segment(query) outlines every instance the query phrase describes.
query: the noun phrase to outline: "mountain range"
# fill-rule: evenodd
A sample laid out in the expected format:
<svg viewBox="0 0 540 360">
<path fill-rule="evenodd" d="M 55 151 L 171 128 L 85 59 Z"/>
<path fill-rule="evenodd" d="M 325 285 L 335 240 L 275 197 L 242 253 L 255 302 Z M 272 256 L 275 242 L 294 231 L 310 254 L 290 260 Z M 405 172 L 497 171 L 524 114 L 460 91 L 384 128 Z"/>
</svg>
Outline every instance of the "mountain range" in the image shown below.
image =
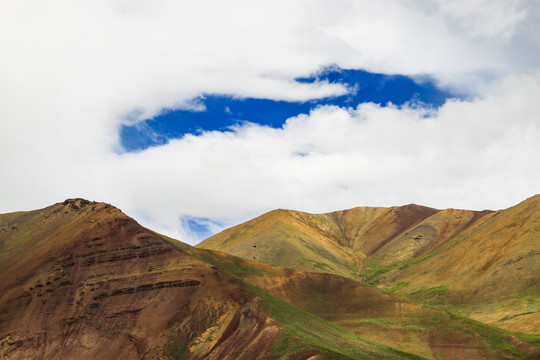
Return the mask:
<svg viewBox="0 0 540 360">
<path fill-rule="evenodd" d="M 277 210 L 222 232 L 202 242 L 198 247 L 216 250 L 265 263 L 309 271 L 333 273 L 376 285 L 395 294 L 441 307 L 462 315 L 511 330 L 528 332 L 540 329 L 540 308 L 536 300 L 540 290 L 540 194 L 510 208 L 499 211 L 438 210 L 415 205 L 386 208 L 362 207 L 325 214 L 311 214 L 295 211 Z"/>
<path fill-rule="evenodd" d="M 387 208 L 364 207 L 324 214 L 312 214 L 288 210 L 275 210 L 213 236 L 194 247 L 144 228 L 113 205 L 72 198 L 40 210 L 0 214 L 0 358 L 8 359 L 370 359 L 540 359 L 540 199 L 537 195 L 511 208 L 498 211 L 439 210 L 415 205 Z"/>
</svg>

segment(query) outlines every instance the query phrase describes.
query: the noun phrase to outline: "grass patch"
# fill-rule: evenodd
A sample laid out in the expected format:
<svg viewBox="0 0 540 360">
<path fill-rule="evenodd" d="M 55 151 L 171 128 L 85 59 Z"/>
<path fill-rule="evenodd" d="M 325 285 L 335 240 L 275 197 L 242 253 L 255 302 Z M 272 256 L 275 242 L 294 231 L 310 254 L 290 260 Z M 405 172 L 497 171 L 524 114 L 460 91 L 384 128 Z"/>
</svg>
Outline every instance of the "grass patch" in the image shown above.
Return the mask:
<svg viewBox="0 0 540 360">
<path fill-rule="evenodd" d="M 209 261 L 222 270 L 235 274 L 256 275 L 264 275 L 264 271 L 249 265 L 243 259 L 236 257 L 229 256 L 227 257 L 213 257 L 215 258 Z M 209 260 L 206 256 L 204 260 Z"/>
<path fill-rule="evenodd" d="M 277 358 L 287 358 L 294 354 L 297 357 L 308 357 L 316 354 L 324 356 L 324 358 L 334 360 L 350 360 L 354 359 L 348 356 L 330 351 L 327 349 L 321 348 L 307 343 L 299 337 L 292 336 L 287 333 L 281 333 L 273 345 L 272 349 Z"/>
<path fill-rule="evenodd" d="M 184 339 L 177 339 L 168 344 L 168 346 L 167 351 L 172 359 L 177 360 L 185 360 L 189 359 L 190 354 L 188 346 L 188 342 Z"/>
<path fill-rule="evenodd" d="M 409 285 L 411 283 L 409 282 L 400 282 L 400 283 L 390 288 L 386 289 L 387 292 L 392 293 L 393 293 Z"/>
<path fill-rule="evenodd" d="M 410 295 L 427 294 L 433 296 L 447 295 L 450 291 L 447 285 L 441 285 L 439 286 L 429 288 L 423 287 L 411 293 Z"/>
<path fill-rule="evenodd" d="M 341 320 L 337 322 L 340 326 L 346 327 L 348 329 L 354 329 L 367 327 L 368 329 L 372 325 L 376 325 L 382 328 L 393 329 L 402 329 L 408 331 L 413 331 L 424 332 L 429 331 L 429 327 L 422 323 L 422 321 L 418 319 L 410 317 L 406 318 L 396 318 L 381 317 L 377 318 L 353 318 Z"/>
<path fill-rule="evenodd" d="M 318 269 L 323 270 L 332 271 L 333 269 L 333 267 L 331 265 L 313 260 L 304 258 L 304 259 L 301 260 L 308 263 L 312 266 Z"/>
<path fill-rule="evenodd" d="M 521 341 L 529 343 L 534 345 L 540 347 L 540 335 L 538 334 L 517 333 L 512 333 L 512 335 L 519 339 Z"/>
<path fill-rule="evenodd" d="M 372 265 L 370 266 L 361 273 L 362 279 L 365 282 L 371 285 L 375 285 L 379 284 L 381 276 L 387 273 L 395 268 L 394 264 L 391 265 L 383 267 L 376 265 Z"/>
<path fill-rule="evenodd" d="M 470 327 L 470 330 L 479 335 L 485 340 L 490 349 L 497 351 L 501 351 L 513 357 L 511 358 L 528 359 L 528 355 L 523 353 L 517 349 L 515 345 L 511 343 L 510 336 L 514 337 L 521 341 L 529 343 L 533 345 L 540 346 L 540 335 L 518 333 L 506 330 L 490 325 L 468 318 L 449 313 L 448 313 L 451 318 L 455 320 L 460 320 L 460 325 L 464 325 Z M 458 328 L 463 331 L 468 329 L 465 329 L 461 326 Z"/>
</svg>

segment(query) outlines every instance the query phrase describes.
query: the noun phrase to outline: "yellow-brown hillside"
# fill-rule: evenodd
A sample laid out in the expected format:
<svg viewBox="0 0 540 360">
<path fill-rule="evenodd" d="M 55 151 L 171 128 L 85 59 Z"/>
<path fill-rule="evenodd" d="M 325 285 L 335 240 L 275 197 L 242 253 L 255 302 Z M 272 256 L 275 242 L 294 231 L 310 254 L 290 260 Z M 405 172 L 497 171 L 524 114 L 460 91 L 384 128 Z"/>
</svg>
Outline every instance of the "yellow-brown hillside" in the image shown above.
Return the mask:
<svg viewBox="0 0 540 360">
<path fill-rule="evenodd" d="M 517 331 L 540 333 L 540 194 L 508 209 L 499 211 L 438 210 L 415 205 L 387 208 L 362 207 L 325 214 L 312 214 L 284 210 L 274 211 L 215 235 L 197 246 L 220 251 L 270 264 L 305 270 L 339 274 L 355 279 L 361 278 L 370 283 L 415 300 L 443 307 L 482 321 Z"/>
</svg>

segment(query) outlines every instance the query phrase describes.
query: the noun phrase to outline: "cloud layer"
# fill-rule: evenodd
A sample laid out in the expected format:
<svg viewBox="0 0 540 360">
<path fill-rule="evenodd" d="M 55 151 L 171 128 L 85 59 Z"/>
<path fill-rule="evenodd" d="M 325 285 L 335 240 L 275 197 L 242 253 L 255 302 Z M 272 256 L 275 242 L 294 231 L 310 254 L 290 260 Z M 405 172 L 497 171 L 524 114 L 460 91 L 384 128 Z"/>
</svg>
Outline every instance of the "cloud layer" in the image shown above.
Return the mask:
<svg viewBox="0 0 540 360">
<path fill-rule="evenodd" d="M 191 241 L 180 220 L 182 216 L 203 217 L 230 224 L 278 206 L 313 211 L 325 211 L 361 205 L 389 205 L 415 202 L 438 207 L 502 208 L 540 191 L 540 173 L 535 163 L 540 155 L 537 101 L 540 97 L 539 63 L 540 53 L 540 8 L 536 2 L 500 1 L 394 1 L 380 5 L 370 1 L 244 1 L 152 2 L 136 1 L 54 2 L 20 1 L 0 4 L 0 167 L 2 171 L 0 212 L 40 207 L 75 195 L 114 203 L 147 225 Z M 464 90 L 477 100 L 447 103 L 435 115 L 417 107 L 383 108 L 373 104 L 360 104 L 354 109 L 323 107 L 288 120 L 282 130 L 247 124 L 230 133 L 211 132 L 178 140 L 138 153 L 119 155 L 118 130 L 121 124 L 154 116 L 164 108 L 192 107 L 191 99 L 205 92 L 281 100 L 298 101 L 344 93 L 342 86 L 327 83 L 299 84 L 292 79 L 306 76 L 329 64 L 378 72 L 434 77 L 440 85 Z"/>
<path fill-rule="evenodd" d="M 539 110 L 537 104 L 540 93 L 540 77 L 529 78 L 511 78 L 501 85 L 501 90 L 474 102 L 448 102 L 434 114 L 421 108 L 401 107 L 383 107 L 373 104 L 361 104 L 355 109 L 320 107 L 310 113 L 289 119 L 282 129 L 273 129 L 252 124 L 237 128 L 234 133 L 209 132 L 199 136 L 189 136 L 143 152 L 123 155 L 110 165 L 110 172 L 117 179 L 123 179 L 111 198 L 123 192 L 118 201 L 133 200 L 132 206 L 143 203 L 148 211 L 169 223 L 178 213 L 211 218 L 228 223 L 274 208 L 298 208 L 308 211 L 319 212 L 362 205 L 385 206 L 414 202 L 436 207 L 496 208 L 513 204 L 537 192 L 540 187 L 540 169 L 536 164 L 540 148 Z M 156 198 L 156 189 L 170 189 L 161 193 L 164 198 Z M 128 188 L 120 184 L 129 183 Z"/>
</svg>

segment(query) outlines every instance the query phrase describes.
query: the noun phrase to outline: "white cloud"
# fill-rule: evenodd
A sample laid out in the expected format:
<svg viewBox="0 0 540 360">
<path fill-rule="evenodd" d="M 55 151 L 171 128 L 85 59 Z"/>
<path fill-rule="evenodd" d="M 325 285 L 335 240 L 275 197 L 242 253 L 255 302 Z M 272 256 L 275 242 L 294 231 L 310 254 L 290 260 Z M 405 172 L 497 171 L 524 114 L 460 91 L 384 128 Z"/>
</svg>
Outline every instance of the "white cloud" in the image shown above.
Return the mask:
<svg viewBox="0 0 540 360">
<path fill-rule="evenodd" d="M 0 167 L 2 171 L 0 212 L 39 207 L 76 195 L 114 203 L 146 224 L 189 238 L 178 222 L 183 214 L 232 223 L 277 206 L 319 211 L 362 205 L 387 205 L 412 201 L 436 206 L 503 207 L 538 191 L 538 173 L 533 163 L 538 156 L 538 112 L 534 105 L 540 94 L 537 72 L 540 47 L 538 2 L 498 1 L 427 2 L 317 1 L 199 1 L 188 2 L 166 1 L 22 1 L 0 3 Z M 166 108 L 197 107 L 191 100 L 203 93 L 302 101 L 318 97 L 341 94 L 347 89 L 329 83 L 299 84 L 292 79 L 305 76 L 328 64 L 415 76 L 430 75 L 443 85 L 458 88 L 478 96 L 472 103 L 447 103 L 434 118 L 425 118 L 421 110 L 386 108 L 365 104 L 354 110 L 324 108 L 289 120 L 282 130 L 246 125 L 231 133 L 206 133 L 198 137 L 191 136 L 140 153 L 119 155 L 118 126 L 150 117 Z"/>
<path fill-rule="evenodd" d="M 528 77 L 509 78 L 498 90 L 475 102 L 449 102 L 434 115 L 426 118 L 423 109 L 384 107 L 373 104 L 362 104 L 356 109 L 321 107 L 308 114 L 289 119 L 281 130 L 253 125 L 238 128 L 234 133 L 209 132 L 199 136 L 190 136 L 144 152 L 120 156 L 109 171 L 121 180 L 117 184 L 130 183 L 122 196 L 164 217 L 175 214 L 188 214 L 231 223 L 277 207 L 296 208 L 317 212 L 363 205 L 384 206 L 414 202 L 436 207 L 495 208 L 512 205 L 537 192 L 540 187 L 540 169 L 535 166 L 540 149 L 540 111 L 536 104 L 540 94 L 540 76 Z M 170 189 L 161 193 L 165 197 L 156 199 L 156 189 Z"/>
</svg>

